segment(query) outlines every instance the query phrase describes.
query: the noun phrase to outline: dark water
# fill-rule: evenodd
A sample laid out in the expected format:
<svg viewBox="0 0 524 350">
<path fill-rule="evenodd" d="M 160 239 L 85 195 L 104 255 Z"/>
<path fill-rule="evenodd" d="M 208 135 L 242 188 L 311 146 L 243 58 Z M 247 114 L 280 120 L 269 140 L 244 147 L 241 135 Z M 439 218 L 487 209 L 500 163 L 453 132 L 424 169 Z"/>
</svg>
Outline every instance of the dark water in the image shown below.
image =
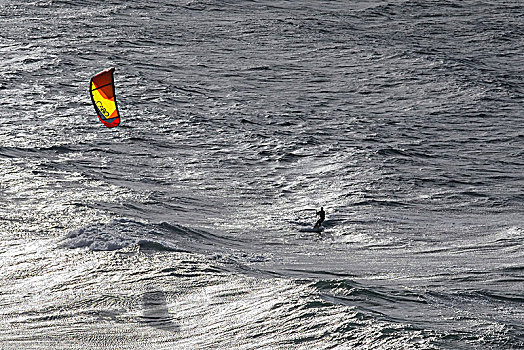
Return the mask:
<svg viewBox="0 0 524 350">
<path fill-rule="evenodd" d="M 5 349 L 332 349 L 519 349 L 524 347 L 523 121 L 524 7 L 521 1 L 155 1 L 27 1 L 0 1 L 0 164 L 0 272 L 0 348 Z M 116 91 L 122 118 L 121 127 L 111 131 L 98 122 L 88 94 L 90 76 L 110 66 L 116 67 Z M 314 223 L 320 205 L 328 211 L 321 235 L 301 231 Z"/>
</svg>

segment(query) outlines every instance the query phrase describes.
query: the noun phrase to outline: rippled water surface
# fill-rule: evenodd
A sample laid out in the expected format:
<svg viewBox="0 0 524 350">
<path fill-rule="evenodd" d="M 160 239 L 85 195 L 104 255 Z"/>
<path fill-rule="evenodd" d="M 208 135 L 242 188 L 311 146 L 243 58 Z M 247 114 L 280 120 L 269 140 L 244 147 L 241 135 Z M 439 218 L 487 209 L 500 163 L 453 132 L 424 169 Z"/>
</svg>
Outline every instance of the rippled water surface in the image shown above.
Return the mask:
<svg viewBox="0 0 524 350">
<path fill-rule="evenodd" d="M 524 268 L 523 239 L 524 135 L 523 130 L 524 5 L 519 1 L 254 1 L 6 1 L 0 1 L 0 237 L 0 349 L 334 349 L 519 349 L 524 347 Z M 97 119 L 88 94 L 89 80 L 95 73 L 115 66 L 116 93 L 123 123 L 116 129 L 106 129 Z M 322 234 L 307 232 L 322 205 L 327 213 Z"/>
</svg>

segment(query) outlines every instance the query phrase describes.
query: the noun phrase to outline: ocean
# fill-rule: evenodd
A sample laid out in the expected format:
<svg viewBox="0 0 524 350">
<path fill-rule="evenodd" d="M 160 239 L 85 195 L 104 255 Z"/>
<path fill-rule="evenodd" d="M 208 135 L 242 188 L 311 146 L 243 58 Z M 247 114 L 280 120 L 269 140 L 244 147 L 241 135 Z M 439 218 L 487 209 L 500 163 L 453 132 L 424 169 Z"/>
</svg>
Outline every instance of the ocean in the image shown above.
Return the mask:
<svg viewBox="0 0 524 350">
<path fill-rule="evenodd" d="M 245 0 L 22 1 L 2 0 L 0 12 L 0 349 L 524 349 L 524 5 L 522 1 L 344 0 Z M 108 129 L 99 122 L 89 95 L 91 76 L 114 66 L 116 96 L 122 120 L 119 127 Z M 327 211 L 322 233 L 310 232 L 321 206 Z"/>
</svg>

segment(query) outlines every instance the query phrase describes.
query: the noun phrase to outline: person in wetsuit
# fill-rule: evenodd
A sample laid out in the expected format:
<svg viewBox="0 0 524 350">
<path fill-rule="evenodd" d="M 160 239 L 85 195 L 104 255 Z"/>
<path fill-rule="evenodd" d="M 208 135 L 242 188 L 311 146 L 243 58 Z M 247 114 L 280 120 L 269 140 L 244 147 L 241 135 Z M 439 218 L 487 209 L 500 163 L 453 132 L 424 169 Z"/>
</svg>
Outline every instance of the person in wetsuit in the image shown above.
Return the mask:
<svg viewBox="0 0 524 350">
<path fill-rule="evenodd" d="M 323 207 L 321 207 L 320 211 L 319 211 L 315 214 L 318 216 L 320 216 L 319 220 L 317 221 L 314 227 L 314 229 L 316 229 L 320 228 L 320 226 L 325 219 L 325 210 L 324 212 Z"/>
</svg>

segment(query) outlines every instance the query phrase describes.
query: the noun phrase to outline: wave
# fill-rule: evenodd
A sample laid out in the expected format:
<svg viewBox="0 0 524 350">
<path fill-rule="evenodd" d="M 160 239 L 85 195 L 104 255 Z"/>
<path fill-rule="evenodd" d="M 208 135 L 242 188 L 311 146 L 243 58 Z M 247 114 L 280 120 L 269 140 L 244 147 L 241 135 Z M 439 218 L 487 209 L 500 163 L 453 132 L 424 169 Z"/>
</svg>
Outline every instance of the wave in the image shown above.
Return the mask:
<svg viewBox="0 0 524 350">
<path fill-rule="evenodd" d="M 339 326 L 337 336 L 343 339 L 352 340 L 357 329 L 362 328 L 365 321 L 383 329 L 380 337 L 374 338 L 372 331 L 369 335 L 369 342 L 382 341 L 389 343 L 400 337 L 405 337 L 404 344 L 410 344 L 414 335 L 425 342 L 429 348 L 453 348 L 464 345 L 465 336 L 473 348 L 497 346 L 504 344 L 510 348 L 518 348 L 524 344 L 521 332 L 520 317 L 521 313 L 520 308 L 524 300 L 519 293 L 503 293 L 486 289 L 466 291 L 441 291 L 426 289 L 394 288 L 383 286 L 367 285 L 348 279 L 333 279 L 310 282 L 309 287 L 316 291 L 320 303 L 306 305 L 311 309 L 330 306 L 348 308 L 354 312 L 354 319 L 347 327 Z M 435 318 L 454 319 L 453 323 L 443 322 L 435 322 Z"/>
<path fill-rule="evenodd" d="M 497 252 L 502 252 L 516 256 L 517 255 L 522 244 L 522 240 L 524 236 L 524 229 L 518 226 L 513 226 L 511 227 L 503 228 L 495 232 L 486 235 L 475 237 L 471 237 L 467 240 L 461 243 L 456 243 L 455 244 L 412 251 L 412 254 L 458 254 L 474 252 L 486 252 L 490 251 Z M 505 266 L 500 270 L 518 272 L 519 266 L 506 268 Z"/>
<path fill-rule="evenodd" d="M 394 157 L 417 158 L 433 158 L 436 156 L 430 152 L 419 152 L 412 150 L 402 149 L 391 147 L 385 147 L 387 148 L 382 148 L 377 150 L 376 152 L 378 155 Z"/>
<path fill-rule="evenodd" d="M 311 286 L 323 293 L 329 294 L 337 301 L 346 304 L 355 305 L 355 301 L 363 301 L 370 304 L 395 303 L 407 303 L 426 304 L 428 303 L 423 294 L 421 294 L 407 290 L 389 290 L 385 288 L 370 288 L 351 280 L 324 280 L 316 282 Z"/>
<path fill-rule="evenodd" d="M 94 251 L 109 251 L 121 249 L 142 242 L 141 233 L 144 233 L 144 224 L 129 220 L 119 219 L 106 223 L 97 223 L 82 227 L 72 231 L 66 236 L 67 240 L 65 245 L 70 248 L 88 248 Z"/>
<path fill-rule="evenodd" d="M 211 251 L 215 252 L 221 245 L 230 247 L 243 245 L 242 240 L 223 236 L 202 230 L 165 222 L 159 223 L 148 223 L 125 219 L 116 219 L 109 222 L 91 224 L 74 230 L 67 234 L 64 245 L 69 248 L 87 248 L 94 251 L 112 251 L 134 246 L 138 246 L 140 250 L 146 251 L 189 252 L 197 252 L 202 253 Z"/>
<path fill-rule="evenodd" d="M 52 145 L 54 146 L 42 147 L 9 147 L 11 146 L 0 147 L 0 157 L 11 158 L 23 158 L 37 154 L 38 157 L 42 157 L 42 153 L 63 154 L 77 151 L 72 147 L 64 145 Z"/>
</svg>

